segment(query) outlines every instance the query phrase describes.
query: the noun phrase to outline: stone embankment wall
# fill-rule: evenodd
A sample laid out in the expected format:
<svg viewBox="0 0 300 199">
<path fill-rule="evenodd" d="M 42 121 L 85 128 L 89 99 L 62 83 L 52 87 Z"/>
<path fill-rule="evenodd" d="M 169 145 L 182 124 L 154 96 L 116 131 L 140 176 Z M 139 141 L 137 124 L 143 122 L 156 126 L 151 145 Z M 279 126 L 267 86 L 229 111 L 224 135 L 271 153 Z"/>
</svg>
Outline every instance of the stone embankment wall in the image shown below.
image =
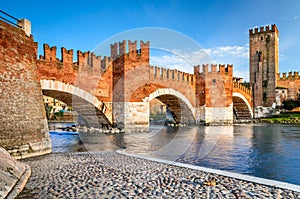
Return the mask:
<svg viewBox="0 0 300 199">
<path fill-rule="evenodd" d="M 2 148 L 0 146 L 0 163 L 1 161 L 0 168 L 0 199 L 5 198 L 14 198 L 21 192 L 29 178 L 31 173 L 31 170 L 29 166 L 23 163 L 17 161 L 9 155 L 9 153 Z"/>
</svg>

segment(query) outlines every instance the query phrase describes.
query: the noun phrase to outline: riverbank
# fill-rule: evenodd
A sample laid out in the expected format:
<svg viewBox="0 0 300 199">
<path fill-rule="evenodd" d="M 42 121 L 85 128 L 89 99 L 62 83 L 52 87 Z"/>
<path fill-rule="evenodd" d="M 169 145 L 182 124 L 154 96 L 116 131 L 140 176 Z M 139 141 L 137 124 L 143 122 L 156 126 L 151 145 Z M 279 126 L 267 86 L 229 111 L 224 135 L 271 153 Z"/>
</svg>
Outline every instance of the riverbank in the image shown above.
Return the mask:
<svg viewBox="0 0 300 199">
<path fill-rule="evenodd" d="M 296 117 L 298 118 L 263 118 L 258 120 L 260 124 L 261 123 L 265 123 L 276 124 L 276 123 L 283 124 L 300 124 L 300 118 Z"/>
<path fill-rule="evenodd" d="M 263 118 L 258 119 L 258 122 L 263 123 L 272 123 L 289 124 L 299 124 L 300 122 L 300 116 L 299 112 L 285 112 L 287 113 L 282 113 L 278 115 L 274 115 L 269 117 Z"/>
<path fill-rule="evenodd" d="M 0 199 L 7 198 L 14 198 L 21 192 L 29 178 L 31 174 L 31 170 L 29 166 L 28 165 L 15 160 L 14 158 L 10 156 L 8 152 L 3 148 L 0 147 Z"/>
<path fill-rule="evenodd" d="M 23 160 L 32 167 L 32 175 L 25 188 L 18 198 L 105 198 L 127 198 L 131 197 L 144 198 L 172 198 L 176 197 L 189 198 L 284 198 L 300 198 L 299 192 L 254 183 L 192 169 L 169 165 L 148 160 L 122 155 L 115 152 L 97 152 L 91 153 L 86 152 L 82 153 L 64 153 L 54 154 Z"/>
</svg>

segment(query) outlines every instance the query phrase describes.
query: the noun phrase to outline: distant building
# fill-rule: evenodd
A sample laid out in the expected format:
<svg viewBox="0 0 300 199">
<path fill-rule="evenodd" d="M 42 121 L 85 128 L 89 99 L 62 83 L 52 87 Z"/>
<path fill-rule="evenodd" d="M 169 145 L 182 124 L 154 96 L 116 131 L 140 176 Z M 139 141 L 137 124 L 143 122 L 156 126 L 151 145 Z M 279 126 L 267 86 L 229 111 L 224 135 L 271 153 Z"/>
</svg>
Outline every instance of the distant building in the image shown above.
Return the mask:
<svg viewBox="0 0 300 199">
<path fill-rule="evenodd" d="M 47 105 L 52 107 L 52 111 L 50 112 L 59 112 L 59 111 L 67 109 L 68 105 L 54 98 L 50 97 L 44 95 L 43 98 L 44 104 L 48 104 Z"/>
<path fill-rule="evenodd" d="M 277 106 L 281 106 L 283 101 L 288 99 L 288 89 L 286 88 L 281 87 L 277 87 L 276 90 L 276 104 Z"/>
</svg>

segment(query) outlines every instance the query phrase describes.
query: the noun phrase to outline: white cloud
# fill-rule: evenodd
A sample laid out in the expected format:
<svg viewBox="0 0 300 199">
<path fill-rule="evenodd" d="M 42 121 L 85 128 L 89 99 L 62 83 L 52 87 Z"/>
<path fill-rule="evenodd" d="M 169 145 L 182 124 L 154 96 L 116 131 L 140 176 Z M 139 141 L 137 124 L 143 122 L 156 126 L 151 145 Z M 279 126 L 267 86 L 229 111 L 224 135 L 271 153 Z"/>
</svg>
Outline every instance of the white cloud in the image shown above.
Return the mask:
<svg viewBox="0 0 300 199">
<path fill-rule="evenodd" d="M 280 54 L 279 58 L 279 62 L 282 62 L 287 60 L 287 58 L 284 54 Z"/>
<path fill-rule="evenodd" d="M 223 46 L 217 47 L 210 49 L 208 49 L 209 54 L 213 57 L 217 57 L 215 58 L 222 57 L 226 57 L 230 56 L 231 57 L 233 56 L 237 58 L 243 58 L 248 59 L 249 57 L 249 46 L 247 45 L 243 45 L 245 46 Z"/>
<path fill-rule="evenodd" d="M 245 81 L 249 81 L 249 67 L 248 69 L 249 61 L 249 44 L 241 46 L 222 46 L 211 48 L 198 50 L 191 53 L 187 53 L 183 51 L 179 50 L 171 50 L 170 54 L 161 56 L 151 56 L 150 63 L 149 64 L 172 69 L 176 69 L 191 73 L 193 73 L 193 66 L 196 65 L 208 64 L 212 63 L 219 64 L 234 64 L 234 76 L 243 77 Z"/>
<path fill-rule="evenodd" d="M 187 61 L 182 57 L 180 57 L 176 55 L 166 55 L 162 56 L 151 56 L 150 61 L 151 62 L 150 64 L 154 66 L 157 66 L 165 68 L 181 70 L 189 73 L 193 73 L 193 65 Z"/>
<path fill-rule="evenodd" d="M 242 77 L 244 81 L 249 81 L 249 71 L 240 71 L 234 70 L 233 72 L 233 76 L 236 77 Z"/>
<path fill-rule="evenodd" d="M 292 16 L 288 17 L 282 17 L 281 19 L 282 21 L 289 20 L 289 21 L 292 20 L 298 20 L 299 18 L 299 16 L 295 16 L 291 17 Z"/>
</svg>

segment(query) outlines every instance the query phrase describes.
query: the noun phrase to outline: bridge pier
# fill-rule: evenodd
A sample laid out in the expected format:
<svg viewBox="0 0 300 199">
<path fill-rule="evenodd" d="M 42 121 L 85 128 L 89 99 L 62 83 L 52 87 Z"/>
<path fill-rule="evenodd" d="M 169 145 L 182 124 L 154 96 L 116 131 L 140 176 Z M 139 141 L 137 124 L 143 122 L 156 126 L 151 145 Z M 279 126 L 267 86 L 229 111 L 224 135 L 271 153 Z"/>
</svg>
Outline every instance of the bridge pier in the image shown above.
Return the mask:
<svg viewBox="0 0 300 199">
<path fill-rule="evenodd" d="M 233 122 L 233 109 L 232 104 L 228 107 L 206 107 L 205 110 L 205 124 L 232 124 Z"/>
<path fill-rule="evenodd" d="M 125 130 L 125 134 L 127 132 L 135 132 L 148 131 L 149 129 L 149 102 L 114 102 L 113 105 L 114 122 L 117 123 L 118 127 Z"/>
<path fill-rule="evenodd" d="M 37 44 L 33 41 L 33 37 L 29 36 L 21 29 L 0 21 L 0 51 L 2 52 L 0 55 L 0 113 L 0 146 L 5 148 L 9 153 L 17 158 L 24 158 L 32 156 L 39 155 L 51 152 L 51 143 L 47 123 L 45 111 L 43 103 L 42 94 L 40 83 L 36 73 Z"/>
</svg>

